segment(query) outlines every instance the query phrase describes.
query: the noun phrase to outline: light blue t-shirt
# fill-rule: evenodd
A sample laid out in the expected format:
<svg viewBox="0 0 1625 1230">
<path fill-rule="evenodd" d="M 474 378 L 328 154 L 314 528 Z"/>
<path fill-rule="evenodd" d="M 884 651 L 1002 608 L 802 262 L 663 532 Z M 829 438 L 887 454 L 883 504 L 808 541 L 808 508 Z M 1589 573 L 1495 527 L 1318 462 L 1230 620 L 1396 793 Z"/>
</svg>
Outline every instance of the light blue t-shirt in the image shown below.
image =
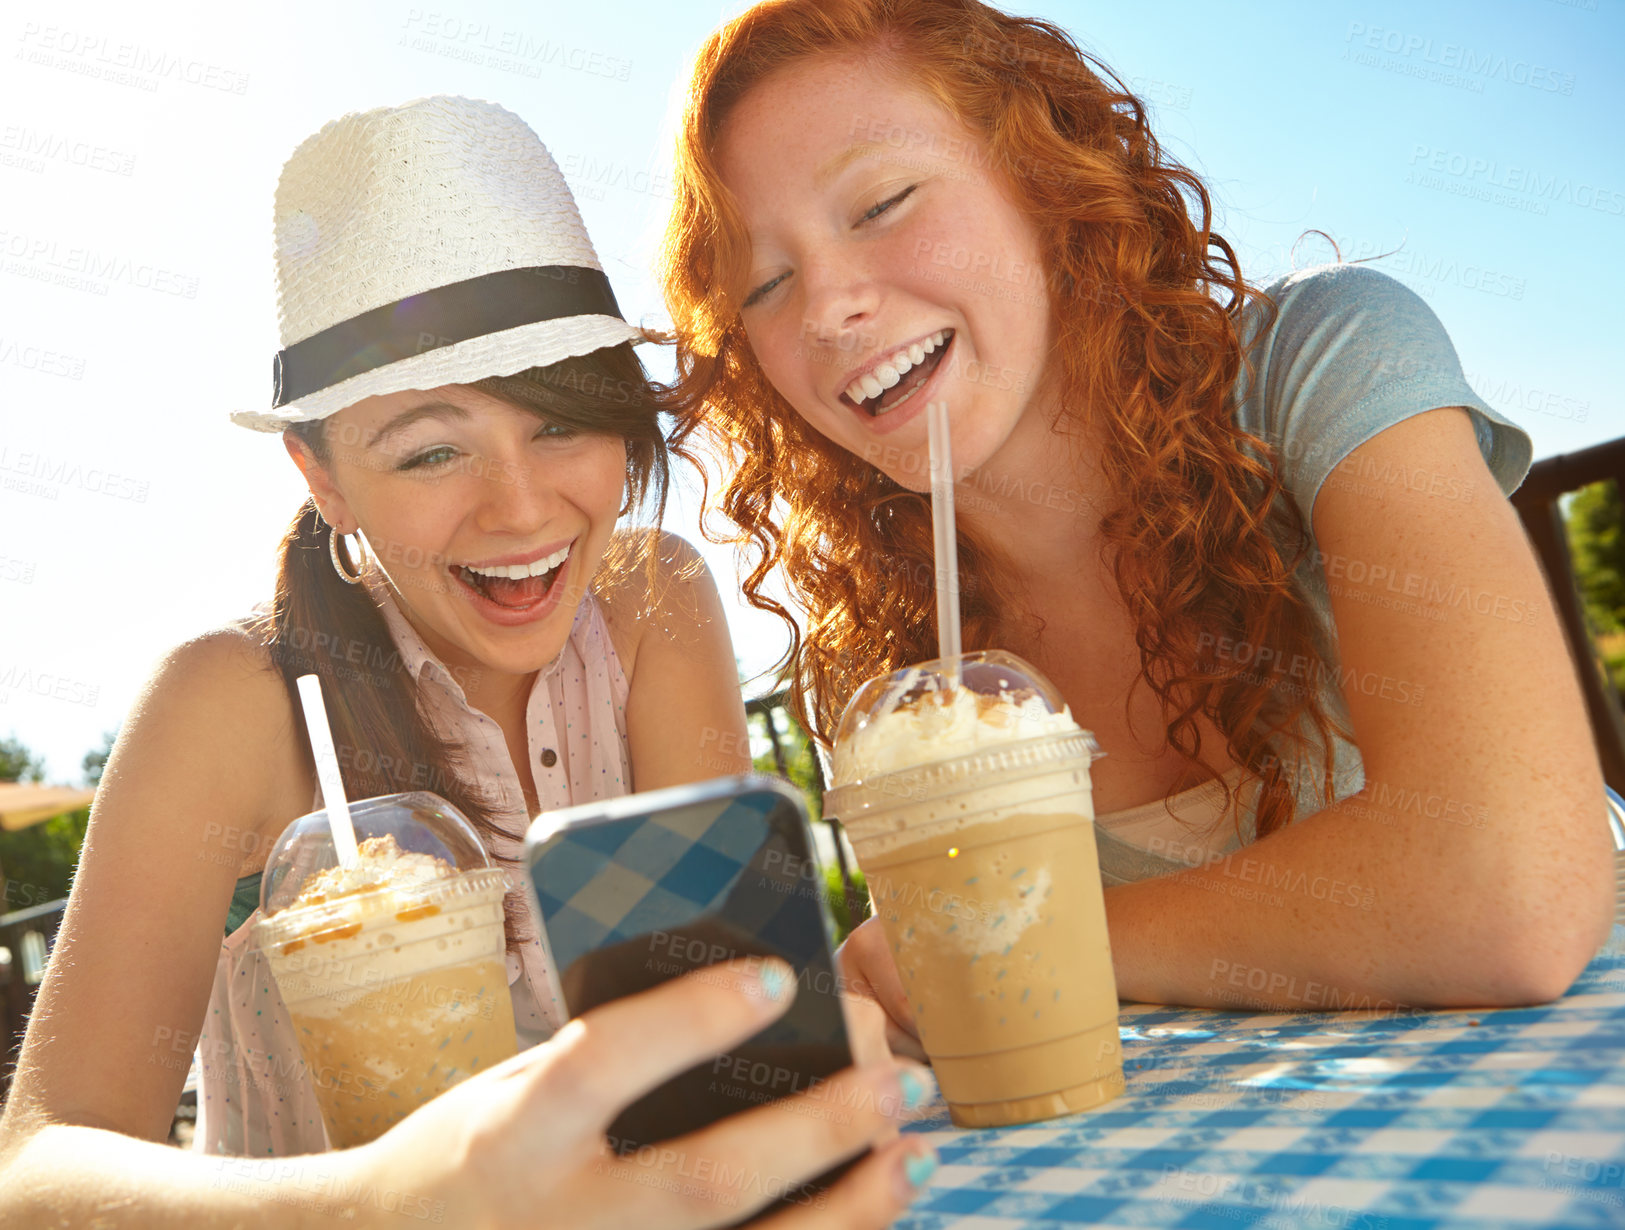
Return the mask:
<svg viewBox="0 0 1625 1230">
<path fill-rule="evenodd" d="M 1269 333 L 1250 351 L 1254 372 L 1241 375 L 1236 388 L 1237 424 L 1275 446 L 1281 479 L 1311 531 L 1313 504 L 1324 483 L 1355 449 L 1389 426 L 1430 409 L 1458 406 L 1469 410 L 1481 452 L 1504 497 L 1516 489 L 1529 468 L 1533 449 L 1527 433 L 1483 402 L 1468 386 L 1454 348 L 1437 316 L 1416 293 L 1382 272 L 1365 265 L 1333 265 L 1293 273 L 1264 288 L 1279 310 Z M 1241 331 L 1243 345 L 1252 344 L 1265 311 L 1257 301 L 1244 308 Z M 1361 475 L 1356 468 L 1347 477 L 1359 482 L 1431 482 L 1431 475 Z"/>
<path fill-rule="evenodd" d="M 1253 366 L 1237 380 L 1236 423 L 1273 446 L 1281 479 L 1311 536 L 1309 552 L 1296 572 L 1296 587 L 1314 615 L 1321 663 L 1261 663 L 1260 673 L 1288 670 L 1288 684 L 1302 668 L 1301 686 L 1318 690 L 1333 721 L 1349 728 L 1345 688 L 1384 689 L 1396 699 L 1416 685 L 1341 668 L 1327 580 L 1371 590 L 1370 563 L 1325 556 L 1313 539 L 1313 505 L 1328 480 L 1376 490 L 1399 484 L 1433 490 L 1445 498 L 1480 500 L 1500 498 L 1515 490 L 1529 468 L 1533 449 L 1526 433 L 1482 401 L 1467 384 L 1455 351 L 1437 316 L 1417 294 L 1386 274 L 1365 265 L 1336 265 L 1295 272 L 1264 288 L 1278 312 L 1260 340 L 1267 309 L 1256 300 L 1242 310 L 1241 338 Z M 1427 464 L 1382 471 L 1349 455 L 1379 432 L 1416 414 L 1443 407 L 1464 407 L 1472 419 L 1478 444 L 1499 491 L 1450 490 Z M 1098 830 L 1102 872 L 1109 884 L 1177 871 L 1183 866 Z M 1335 745 L 1334 802 L 1358 791 L 1365 783 L 1358 749 L 1340 738 Z M 1297 765 L 1299 819 L 1322 807 L 1319 757 Z M 1403 609 L 1406 602 L 1421 612 L 1430 596 L 1408 576 L 1377 591 L 1378 600 Z M 1250 840 L 1251 816 L 1243 813 L 1242 829 Z"/>
</svg>

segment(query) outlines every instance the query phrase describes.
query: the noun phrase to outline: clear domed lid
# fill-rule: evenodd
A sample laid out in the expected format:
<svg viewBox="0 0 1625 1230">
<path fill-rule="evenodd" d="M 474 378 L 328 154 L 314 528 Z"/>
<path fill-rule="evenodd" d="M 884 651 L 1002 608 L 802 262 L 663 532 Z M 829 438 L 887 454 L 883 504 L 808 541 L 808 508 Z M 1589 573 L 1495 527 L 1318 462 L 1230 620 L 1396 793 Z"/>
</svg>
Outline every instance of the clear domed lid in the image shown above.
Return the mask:
<svg viewBox="0 0 1625 1230">
<path fill-rule="evenodd" d="M 1024 716 L 1038 717 L 1066 712 L 1067 707 L 1057 688 L 1034 667 L 1014 654 L 999 649 L 965 654 L 953 660 L 933 660 L 873 678 L 862 686 L 846 707 L 838 727 L 835 744 L 837 749 L 857 737 L 872 724 L 899 710 L 922 710 L 930 706 L 945 706 L 955 699 L 956 688 L 979 698 L 978 707 L 984 709 L 1001 704 Z"/>
<path fill-rule="evenodd" d="M 1071 772 L 1086 772 L 1090 761 L 1101 753 L 1091 734 L 1077 725 L 1059 691 L 1039 670 L 1012 653 L 990 650 L 927 662 L 871 679 L 854 696 L 839 722 L 833 752 L 832 778 L 825 796 L 825 814 L 839 818 L 854 835 L 853 824 L 903 808 L 917 807 L 995 782 L 1002 788 L 1063 765 Z"/>
<path fill-rule="evenodd" d="M 443 876 L 492 868 L 491 858 L 468 820 L 446 800 L 430 792 L 414 792 L 370 798 L 349 803 L 349 814 L 364 863 L 370 850 L 388 850 L 383 841 L 387 838 L 407 861 L 422 868 L 426 857 L 445 866 L 435 869 Z M 311 878 L 339 866 L 326 810 L 320 810 L 298 818 L 286 828 L 269 853 L 261 884 L 261 917 L 268 920 L 293 903 Z M 379 846 L 367 847 L 368 841 L 379 841 Z M 402 862 L 389 850 L 392 862 Z M 366 891 L 364 886 L 346 891 Z"/>
</svg>

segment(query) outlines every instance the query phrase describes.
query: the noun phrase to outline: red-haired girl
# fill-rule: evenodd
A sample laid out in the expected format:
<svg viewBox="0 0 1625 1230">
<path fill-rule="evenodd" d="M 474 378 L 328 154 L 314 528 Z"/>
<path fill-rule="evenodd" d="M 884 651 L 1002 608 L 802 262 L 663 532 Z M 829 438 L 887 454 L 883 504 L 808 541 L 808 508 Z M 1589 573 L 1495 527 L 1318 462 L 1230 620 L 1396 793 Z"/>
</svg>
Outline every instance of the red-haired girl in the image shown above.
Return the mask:
<svg viewBox="0 0 1625 1230">
<path fill-rule="evenodd" d="M 1199 179 L 1164 155 L 1135 96 L 1059 28 L 965 0 L 771 0 L 719 29 L 700 52 L 681 131 L 664 271 L 689 419 L 734 465 L 719 502 L 753 556 L 745 593 L 758 606 L 784 614 L 763 586 L 777 570 L 806 614 L 793 646 L 795 694 L 812 729 L 827 741 L 845 701 L 866 677 L 935 656 L 925 405 L 946 401 L 957 475 L 965 647 L 1011 649 L 1042 668 L 1107 752 L 1094 779 L 1100 849 L 1119 994 L 1138 1000 L 1308 1009 L 1342 1003 L 1521 1004 L 1561 995 L 1606 936 L 1612 903 L 1602 784 L 1572 667 L 1538 565 L 1506 500 L 1530 463 L 1530 440 L 1469 389 L 1441 323 L 1411 291 L 1366 266 L 1300 271 L 1261 289 L 1246 282 Z M 874 925 L 859 928 L 845 957 L 904 1028 L 909 1011 Z"/>
</svg>

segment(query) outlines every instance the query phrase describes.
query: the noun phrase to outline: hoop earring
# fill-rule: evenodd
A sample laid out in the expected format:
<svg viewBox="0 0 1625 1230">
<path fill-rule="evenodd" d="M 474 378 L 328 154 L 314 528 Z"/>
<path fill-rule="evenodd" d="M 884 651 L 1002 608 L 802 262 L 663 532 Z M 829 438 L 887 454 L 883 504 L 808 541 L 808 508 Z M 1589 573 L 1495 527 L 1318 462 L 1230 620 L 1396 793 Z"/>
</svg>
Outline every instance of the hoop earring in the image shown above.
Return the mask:
<svg viewBox="0 0 1625 1230">
<path fill-rule="evenodd" d="M 346 551 L 358 560 L 356 573 L 352 575 L 346 569 L 341 558 L 339 548 L 339 541 L 342 536 L 335 527 L 330 527 L 329 539 L 330 557 L 334 570 L 343 581 L 352 585 L 359 584 L 365 567 L 365 556 L 358 546 L 362 540 L 358 531 L 355 535 L 358 545 L 353 551 L 346 545 Z"/>
</svg>

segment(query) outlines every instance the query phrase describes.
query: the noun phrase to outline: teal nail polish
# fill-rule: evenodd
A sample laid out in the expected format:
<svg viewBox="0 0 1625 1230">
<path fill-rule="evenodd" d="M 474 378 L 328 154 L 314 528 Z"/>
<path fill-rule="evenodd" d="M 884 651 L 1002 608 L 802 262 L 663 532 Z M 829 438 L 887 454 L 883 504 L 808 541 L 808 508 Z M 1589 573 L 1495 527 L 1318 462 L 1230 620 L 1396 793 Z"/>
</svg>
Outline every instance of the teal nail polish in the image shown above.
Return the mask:
<svg viewBox="0 0 1625 1230">
<path fill-rule="evenodd" d="M 760 973 L 759 980 L 763 994 L 770 1000 L 777 1001 L 783 998 L 790 981 L 789 973 L 780 965 L 765 965 Z"/>
<path fill-rule="evenodd" d="M 914 1110 L 924 1104 L 930 1092 L 926 1084 L 913 1070 L 903 1069 L 898 1079 L 906 1110 Z"/>
<path fill-rule="evenodd" d="M 910 1185 L 916 1189 L 924 1186 L 938 1169 L 938 1157 L 933 1149 L 922 1155 L 911 1155 L 906 1158 L 904 1164 L 905 1174 Z"/>
</svg>

